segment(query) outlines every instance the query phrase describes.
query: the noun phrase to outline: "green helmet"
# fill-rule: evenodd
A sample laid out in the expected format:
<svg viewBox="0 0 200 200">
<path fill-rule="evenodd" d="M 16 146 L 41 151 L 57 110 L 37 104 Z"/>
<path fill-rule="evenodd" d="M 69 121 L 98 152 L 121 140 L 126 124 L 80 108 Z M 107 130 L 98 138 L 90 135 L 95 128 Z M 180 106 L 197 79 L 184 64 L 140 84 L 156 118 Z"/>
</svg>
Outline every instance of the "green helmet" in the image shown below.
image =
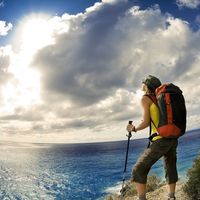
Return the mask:
<svg viewBox="0 0 200 200">
<path fill-rule="evenodd" d="M 149 75 L 141 82 L 145 84 L 146 84 L 149 89 L 155 91 L 155 89 L 161 85 L 161 81 L 156 77 L 151 75 Z"/>
</svg>

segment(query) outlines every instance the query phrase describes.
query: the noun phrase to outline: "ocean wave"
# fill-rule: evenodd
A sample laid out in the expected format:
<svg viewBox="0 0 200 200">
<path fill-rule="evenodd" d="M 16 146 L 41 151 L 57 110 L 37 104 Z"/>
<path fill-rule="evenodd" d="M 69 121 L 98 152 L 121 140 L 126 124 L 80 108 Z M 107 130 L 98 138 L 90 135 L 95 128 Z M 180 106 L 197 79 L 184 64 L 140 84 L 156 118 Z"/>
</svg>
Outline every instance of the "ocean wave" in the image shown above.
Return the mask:
<svg viewBox="0 0 200 200">
<path fill-rule="evenodd" d="M 113 186 L 109 187 L 105 189 L 105 192 L 109 194 L 120 194 L 120 190 L 122 189 L 122 182 L 123 181 L 119 182 Z"/>
</svg>

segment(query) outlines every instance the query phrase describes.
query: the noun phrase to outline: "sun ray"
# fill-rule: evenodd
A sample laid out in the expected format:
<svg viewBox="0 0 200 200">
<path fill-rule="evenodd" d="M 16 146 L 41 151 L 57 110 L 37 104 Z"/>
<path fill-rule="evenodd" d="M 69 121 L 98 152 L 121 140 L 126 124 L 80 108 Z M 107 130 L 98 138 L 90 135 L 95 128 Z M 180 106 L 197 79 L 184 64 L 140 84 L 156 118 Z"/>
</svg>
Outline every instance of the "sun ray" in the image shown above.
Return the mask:
<svg viewBox="0 0 200 200">
<path fill-rule="evenodd" d="M 2 93 L 4 105 L 4 110 L 0 110 L 5 113 L 7 112 L 12 113 L 16 107 L 27 107 L 37 103 L 41 102 L 40 95 L 40 72 L 30 66 L 34 55 L 41 48 L 47 45 L 54 43 L 54 38 L 52 37 L 53 31 L 53 27 L 51 27 L 51 23 L 49 23 L 47 15 L 32 15 L 21 21 L 19 32 L 15 37 L 21 41 L 20 45 L 19 52 L 14 52 L 10 53 L 10 65 L 8 69 L 9 73 L 13 74 L 12 80 L 7 83 L 2 89 Z"/>
</svg>

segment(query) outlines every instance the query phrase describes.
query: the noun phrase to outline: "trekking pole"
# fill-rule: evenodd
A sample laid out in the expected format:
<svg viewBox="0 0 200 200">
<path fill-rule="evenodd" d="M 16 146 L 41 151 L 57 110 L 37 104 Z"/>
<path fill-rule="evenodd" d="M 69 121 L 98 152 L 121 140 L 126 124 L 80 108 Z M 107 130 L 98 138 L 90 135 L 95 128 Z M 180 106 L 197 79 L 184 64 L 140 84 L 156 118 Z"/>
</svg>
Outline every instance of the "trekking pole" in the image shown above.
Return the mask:
<svg viewBox="0 0 200 200">
<path fill-rule="evenodd" d="M 125 179 L 125 175 L 127 166 L 128 155 L 129 147 L 130 139 L 132 136 L 131 132 L 129 132 L 128 135 L 126 135 L 128 138 L 127 147 L 126 152 L 126 156 L 124 168 L 123 175 L 123 180 L 121 192 L 123 191 Z M 129 124 L 132 124 L 132 121 L 129 121 Z"/>
</svg>

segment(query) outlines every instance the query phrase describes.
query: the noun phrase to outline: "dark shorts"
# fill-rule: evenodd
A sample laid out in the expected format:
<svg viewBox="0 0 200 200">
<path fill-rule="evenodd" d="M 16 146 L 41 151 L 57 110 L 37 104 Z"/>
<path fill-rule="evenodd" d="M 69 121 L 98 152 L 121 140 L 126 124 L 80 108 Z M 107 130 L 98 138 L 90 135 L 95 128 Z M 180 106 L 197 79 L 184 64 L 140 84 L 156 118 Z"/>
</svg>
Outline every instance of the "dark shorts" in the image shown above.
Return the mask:
<svg viewBox="0 0 200 200">
<path fill-rule="evenodd" d="M 178 178 L 176 162 L 177 162 L 177 155 L 176 150 L 178 143 L 177 139 L 171 139 L 163 138 L 157 140 L 153 142 L 149 148 L 145 150 L 143 154 L 140 156 L 135 165 L 132 172 L 132 181 L 139 183 L 146 184 L 147 182 L 147 176 L 153 164 L 157 161 L 162 157 L 164 158 L 164 163 L 165 175 L 167 183 L 169 184 L 177 182 Z"/>
</svg>

